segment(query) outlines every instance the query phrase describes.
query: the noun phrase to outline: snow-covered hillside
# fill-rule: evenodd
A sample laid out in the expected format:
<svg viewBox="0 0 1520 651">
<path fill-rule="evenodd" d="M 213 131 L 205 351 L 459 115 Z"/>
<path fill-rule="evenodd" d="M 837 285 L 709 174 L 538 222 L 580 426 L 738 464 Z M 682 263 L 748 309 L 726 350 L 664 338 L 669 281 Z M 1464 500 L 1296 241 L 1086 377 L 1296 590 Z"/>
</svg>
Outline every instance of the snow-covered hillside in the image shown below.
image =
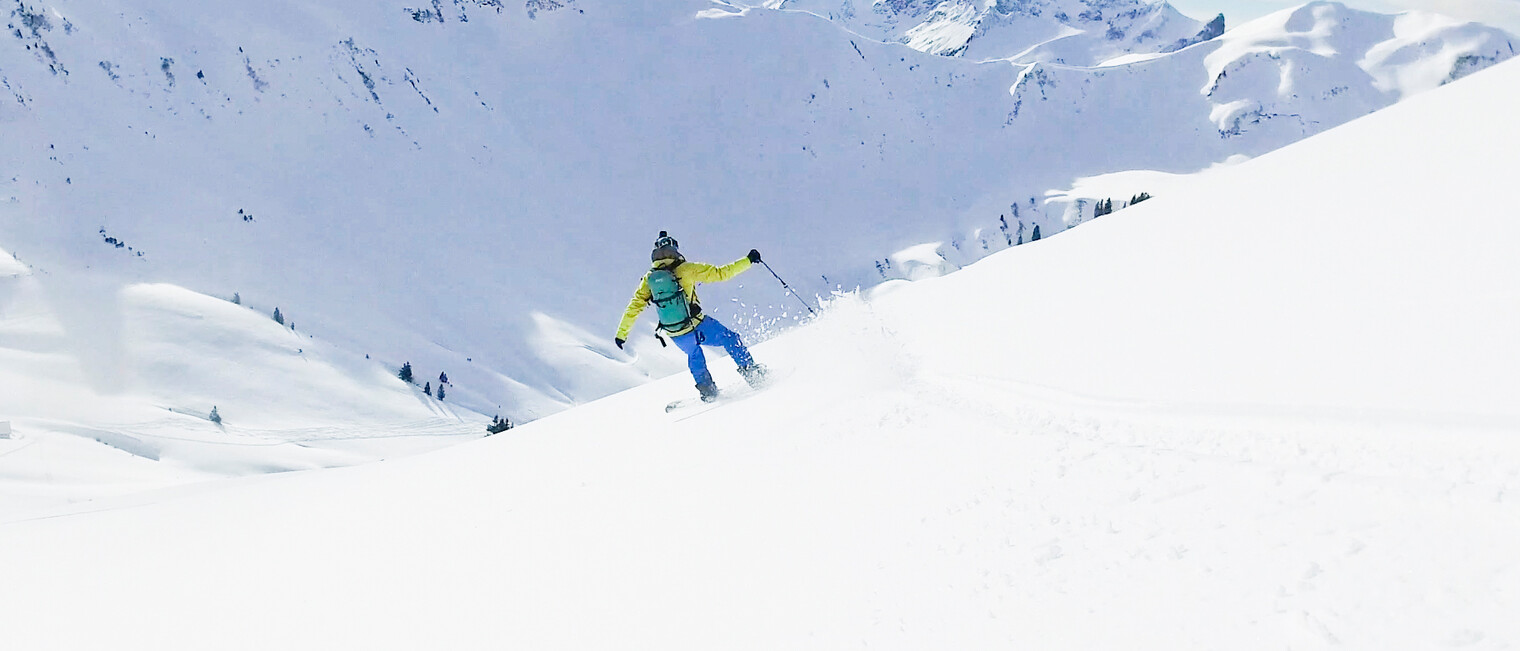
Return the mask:
<svg viewBox="0 0 1520 651">
<path fill-rule="evenodd" d="M 822 319 L 756 348 L 783 378 L 766 392 L 707 411 L 663 414 L 663 401 L 690 392 L 684 377 L 655 382 L 478 442 L 364 467 L 288 474 L 84 506 L 81 514 L 0 524 L 0 547 L 18 562 L 0 564 L 0 640 L 8 648 L 453 648 L 799 649 L 1232 648 L 1504 649 L 1520 644 L 1520 572 L 1512 553 L 1520 528 L 1520 343 L 1519 222 L 1497 209 L 1520 168 L 1520 125 L 1510 116 L 1520 88 L 1520 63 L 1510 62 L 1260 158 L 1178 182 L 1170 193 L 1057 237 L 999 253 L 956 274 L 838 299 Z M 720 384 L 740 382 L 720 360 Z"/>
<path fill-rule="evenodd" d="M 167 284 L 120 285 L 85 276 L 36 272 L 0 250 L 0 388 L 0 420 L 11 422 L 12 437 L 0 442 L 0 510 L 42 509 L 101 496 L 242 475 L 347 465 L 426 450 L 482 436 L 486 419 L 410 388 L 385 369 L 334 346 L 278 324 L 263 313 Z"/>
<path fill-rule="evenodd" d="M 207 415 L 212 405 L 247 427 L 267 409 L 369 411 L 412 419 L 435 408 L 390 380 L 404 362 L 417 367 L 419 382 L 450 376 L 447 405 L 522 422 L 680 370 L 683 361 L 639 331 L 626 353 L 613 347 L 610 334 L 661 228 L 677 234 L 690 258 L 726 263 L 755 246 L 805 297 L 952 269 L 1014 244 L 1091 219 L 1098 196 L 1083 196 L 1079 180 L 1137 170 L 1184 174 L 1275 149 L 1513 54 L 1502 32 L 1411 15 L 1393 19 L 1317 2 L 1178 51 L 1088 67 L 939 56 L 867 37 L 805 12 L 704 2 L 439 2 L 419 7 L 356 1 L 114 3 L 17 0 L 1 43 L 0 245 L 28 274 L 1 280 L 13 302 L 0 306 L 6 356 L 33 361 L 7 379 L 0 407 L 6 419 L 131 434 L 177 410 Z M 703 288 L 704 306 L 753 336 L 796 318 L 800 304 L 767 275 L 755 271 L 732 283 Z M 298 404 L 247 390 L 278 383 Z M 134 405 L 101 417 L 100 400 L 118 398 Z M 1119 200 L 1154 188 L 1108 184 Z M 293 333 L 263 321 L 279 308 Z"/>
</svg>

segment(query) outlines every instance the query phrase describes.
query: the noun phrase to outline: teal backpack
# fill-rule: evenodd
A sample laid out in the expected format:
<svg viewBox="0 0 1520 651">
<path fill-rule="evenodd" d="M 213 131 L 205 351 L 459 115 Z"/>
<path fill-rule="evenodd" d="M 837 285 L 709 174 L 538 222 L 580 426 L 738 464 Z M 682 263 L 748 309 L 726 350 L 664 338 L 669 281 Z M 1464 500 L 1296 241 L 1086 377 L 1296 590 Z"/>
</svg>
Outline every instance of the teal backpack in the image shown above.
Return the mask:
<svg viewBox="0 0 1520 651">
<path fill-rule="evenodd" d="M 674 266 L 651 270 L 645 279 L 651 294 L 651 302 L 655 305 L 660 323 L 658 328 L 672 333 L 687 329 L 699 310 L 693 310 L 673 271 Z"/>
</svg>

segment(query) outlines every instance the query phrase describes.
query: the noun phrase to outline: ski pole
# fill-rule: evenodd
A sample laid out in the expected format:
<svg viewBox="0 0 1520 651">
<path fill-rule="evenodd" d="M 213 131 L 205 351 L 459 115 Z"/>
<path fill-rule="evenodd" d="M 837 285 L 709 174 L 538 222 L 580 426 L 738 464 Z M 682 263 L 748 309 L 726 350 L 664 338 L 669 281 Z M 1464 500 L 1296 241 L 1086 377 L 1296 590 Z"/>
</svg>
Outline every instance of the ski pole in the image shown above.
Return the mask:
<svg viewBox="0 0 1520 651">
<path fill-rule="evenodd" d="M 789 286 L 774 270 L 769 267 L 768 263 L 762 260 L 761 263 L 781 284 L 786 291 L 796 297 L 809 311 L 812 315 L 817 316 L 816 311 L 799 295 L 793 290 Z"/>
</svg>

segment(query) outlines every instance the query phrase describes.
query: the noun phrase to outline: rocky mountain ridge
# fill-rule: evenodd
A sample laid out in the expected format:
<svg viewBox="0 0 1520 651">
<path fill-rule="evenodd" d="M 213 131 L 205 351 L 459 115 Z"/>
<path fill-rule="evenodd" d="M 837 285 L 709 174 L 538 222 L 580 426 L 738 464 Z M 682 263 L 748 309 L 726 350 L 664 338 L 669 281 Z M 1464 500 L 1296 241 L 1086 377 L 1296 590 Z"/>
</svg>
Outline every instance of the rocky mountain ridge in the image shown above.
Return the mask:
<svg viewBox="0 0 1520 651">
<path fill-rule="evenodd" d="M 1169 51 L 1217 36 L 1225 30 L 1222 16 L 1207 24 L 1183 16 L 1166 2 L 1154 0 L 958 0 L 786 0 L 778 6 L 784 9 L 814 13 L 884 42 L 900 42 L 923 52 L 978 60 L 1003 59 L 1026 63 L 1039 61 L 1075 65 L 1092 65 L 1120 55 Z"/>
</svg>

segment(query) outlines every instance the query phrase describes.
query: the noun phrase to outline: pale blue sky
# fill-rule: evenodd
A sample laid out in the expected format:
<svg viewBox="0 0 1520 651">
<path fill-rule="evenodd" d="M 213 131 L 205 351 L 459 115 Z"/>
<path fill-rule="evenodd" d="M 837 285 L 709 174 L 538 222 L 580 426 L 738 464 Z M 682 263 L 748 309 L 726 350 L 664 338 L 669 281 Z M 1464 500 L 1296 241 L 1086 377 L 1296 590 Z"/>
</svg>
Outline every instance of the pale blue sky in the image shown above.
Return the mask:
<svg viewBox="0 0 1520 651">
<path fill-rule="evenodd" d="M 1504 28 L 1513 33 L 1520 34 L 1520 0 L 1341 0 L 1344 4 L 1356 8 L 1385 13 L 1396 13 L 1412 9 L 1431 11 Z M 1233 27 L 1255 18 L 1283 9 L 1303 4 L 1309 0 L 1168 0 L 1170 4 L 1186 15 L 1201 20 L 1208 20 L 1217 14 L 1225 13 L 1227 27 Z"/>
</svg>

